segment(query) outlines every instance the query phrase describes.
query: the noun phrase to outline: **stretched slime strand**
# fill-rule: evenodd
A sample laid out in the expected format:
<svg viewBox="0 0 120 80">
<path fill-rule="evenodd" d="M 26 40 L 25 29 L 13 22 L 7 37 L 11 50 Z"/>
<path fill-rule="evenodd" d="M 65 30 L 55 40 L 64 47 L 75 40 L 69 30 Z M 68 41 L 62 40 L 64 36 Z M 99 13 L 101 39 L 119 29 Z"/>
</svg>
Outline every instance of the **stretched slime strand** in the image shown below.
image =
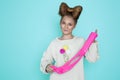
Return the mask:
<svg viewBox="0 0 120 80">
<path fill-rule="evenodd" d="M 53 71 L 59 74 L 62 74 L 72 69 L 80 60 L 85 54 L 89 48 L 90 46 L 95 40 L 98 35 L 97 34 L 97 29 L 95 32 L 91 32 L 89 36 L 85 42 L 83 46 L 78 52 L 75 56 L 74 56 L 62 66 L 59 67 L 53 66 L 50 67 L 53 68 Z"/>
</svg>

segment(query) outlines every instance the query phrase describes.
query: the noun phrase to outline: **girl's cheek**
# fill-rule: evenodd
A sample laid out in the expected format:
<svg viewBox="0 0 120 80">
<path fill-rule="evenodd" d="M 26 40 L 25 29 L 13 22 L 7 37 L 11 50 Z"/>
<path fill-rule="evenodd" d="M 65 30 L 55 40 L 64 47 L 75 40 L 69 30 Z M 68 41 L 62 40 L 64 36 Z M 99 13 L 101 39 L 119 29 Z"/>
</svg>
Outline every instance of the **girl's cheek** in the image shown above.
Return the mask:
<svg viewBox="0 0 120 80">
<path fill-rule="evenodd" d="M 73 26 L 69 26 L 69 29 L 73 29 Z"/>
</svg>

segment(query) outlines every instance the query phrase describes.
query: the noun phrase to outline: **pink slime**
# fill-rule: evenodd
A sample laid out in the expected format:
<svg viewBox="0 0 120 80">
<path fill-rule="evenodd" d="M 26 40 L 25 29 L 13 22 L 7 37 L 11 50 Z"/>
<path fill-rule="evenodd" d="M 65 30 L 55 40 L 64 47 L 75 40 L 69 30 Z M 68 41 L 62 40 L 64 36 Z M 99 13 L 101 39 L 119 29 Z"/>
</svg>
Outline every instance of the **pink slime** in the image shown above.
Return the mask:
<svg viewBox="0 0 120 80">
<path fill-rule="evenodd" d="M 80 60 L 85 54 L 89 48 L 90 46 L 93 42 L 97 36 L 97 33 L 95 32 L 91 32 L 91 33 L 88 38 L 85 42 L 83 46 L 78 52 L 75 56 L 74 56 L 68 61 L 63 65 L 59 67 L 53 66 L 50 67 L 53 68 L 53 71 L 59 74 L 62 74 L 72 69 Z"/>
</svg>

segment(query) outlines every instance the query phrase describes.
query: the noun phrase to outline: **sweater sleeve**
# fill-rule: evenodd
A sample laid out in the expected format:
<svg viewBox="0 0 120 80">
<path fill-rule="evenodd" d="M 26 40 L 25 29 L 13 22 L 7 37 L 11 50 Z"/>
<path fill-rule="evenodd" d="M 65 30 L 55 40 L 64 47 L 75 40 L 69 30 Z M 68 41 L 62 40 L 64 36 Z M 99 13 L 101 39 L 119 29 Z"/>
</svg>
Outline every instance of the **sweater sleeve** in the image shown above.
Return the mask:
<svg viewBox="0 0 120 80">
<path fill-rule="evenodd" d="M 96 62 L 97 61 L 99 57 L 98 50 L 98 42 L 93 42 L 95 43 L 92 43 L 88 51 L 85 55 L 86 59 L 90 62 Z"/>
<path fill-rule="evenodd" d="M 52 52 L 53 48 L 52 50 L 53 47 L 52 42 L 47 49 L 43 54 L 42 58 L 41 59 L 40 65 L 40 69 L 43 73 L 47 73 L 46 70 L 46 68 L 48 64 L 52 64 L 53 60 L 53 54 L 52 56 L 53 50 Z"/>
</svg>

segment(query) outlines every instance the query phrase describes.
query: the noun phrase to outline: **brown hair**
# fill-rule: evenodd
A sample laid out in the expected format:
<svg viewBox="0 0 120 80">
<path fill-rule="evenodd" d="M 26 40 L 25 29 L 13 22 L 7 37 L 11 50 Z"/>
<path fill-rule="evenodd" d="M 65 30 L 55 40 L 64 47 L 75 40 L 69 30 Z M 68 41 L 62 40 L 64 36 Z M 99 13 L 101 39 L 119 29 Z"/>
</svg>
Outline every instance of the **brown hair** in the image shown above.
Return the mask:
<svg viewBox="0 0 120 80">
<path fill-rule="evenodd" d="M 62 2 L 59 9 L 59 14 L 62 18 L 67 15 L 72 17 L 75 21 L 77 24 L 77 21 L 82 11 L 82 6 L 78 5 L 80 6 L 76 6 L 73 8 L 69 7 L 66 3 Z"/>
</svg>

